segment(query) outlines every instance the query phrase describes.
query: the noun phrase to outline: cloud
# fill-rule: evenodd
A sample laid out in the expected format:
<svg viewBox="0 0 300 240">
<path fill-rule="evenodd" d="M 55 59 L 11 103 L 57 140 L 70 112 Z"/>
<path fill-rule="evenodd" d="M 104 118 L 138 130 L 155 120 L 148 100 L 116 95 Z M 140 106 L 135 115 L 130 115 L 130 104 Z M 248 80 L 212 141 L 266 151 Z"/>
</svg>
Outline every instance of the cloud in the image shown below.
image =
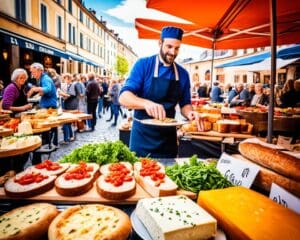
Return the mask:
<svg viewBox="0 0 300 240">
<path fill-rule="evenodd" d="M 139 57 L 148 56 L 158 53 L 159 49 L 158 44 L 158 40 L 153 40 L 139 39 L 137 31 L 134 27 L 135 18 L 141 18 L 156 19 L 170 21 L 180 22 L 185 23 L 189 23 L 189 22 L 171 15 L 167 14 L 151 9 L 146 8 L 146 0 L 123 0 L 114 8 L 108 9 L 105 13 L 114 18 L 116 18 L 123 22 L 123 24 L 118 24 L 114 21 L 110 23 L 108 22 L 108 27 L 115 30 L 115 31 L 124 42 L 130 46 Z M 201 49 L 198 47 L 191 47 L 186 45 L 182 45 L 178 58 L 184 59 L 183 58 L 200 56 Z"/>
<path fill-rule="evenodd" d="M 150 9 L 146 8 L 146 1 L 144 0 L 123 0 L 117 7 L 107 10 L 107 12 L 106 13 L 127 23 L 134 23 L 135 19 L 139 17 L 151 19 L 155 19 L 171 21 L 186 23 L 188 23 L 189 22 L 179 18 L 178 18 L 168 14 L 163 13 L 153 9 Z"/>
</svg>

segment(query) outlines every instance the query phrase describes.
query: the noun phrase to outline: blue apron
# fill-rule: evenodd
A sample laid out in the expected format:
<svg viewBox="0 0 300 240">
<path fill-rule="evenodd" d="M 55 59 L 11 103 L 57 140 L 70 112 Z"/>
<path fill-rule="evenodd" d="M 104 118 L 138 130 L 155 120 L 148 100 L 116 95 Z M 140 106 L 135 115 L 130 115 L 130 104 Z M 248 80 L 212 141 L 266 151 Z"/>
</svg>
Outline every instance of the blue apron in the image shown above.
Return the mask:
<svg viewBox="0 0 300 240">
<path fill-rule="evenodd" d="M 131 132 L 130 143 L 130 149 L 136 153 L 138 157 L 143 157 L 148 156 L 154 158 L 173 158 L 177 156 L 178 149 L 177 140 L 177 134 L 176 127 L 161 127 L 145 125 L 135 120 L 134 120 Z M 145 98 L 157 103 L 162 104 L 164 107 L 168 118 L 175 118 L 175 107 L 180 98 L 179 83 L 179 77 L 176 65 L 173 62 L 173 66 L 175 74 L 175 79 L 167 79 L 158 77 L 159 60 L 157 55 L 155 64 L 154 75 L 148 92 L 145 97 Z M 134 110 L 134 118 L 141 120 L 151 118 L 146 112 L 145 110 Z"/>
</svg>

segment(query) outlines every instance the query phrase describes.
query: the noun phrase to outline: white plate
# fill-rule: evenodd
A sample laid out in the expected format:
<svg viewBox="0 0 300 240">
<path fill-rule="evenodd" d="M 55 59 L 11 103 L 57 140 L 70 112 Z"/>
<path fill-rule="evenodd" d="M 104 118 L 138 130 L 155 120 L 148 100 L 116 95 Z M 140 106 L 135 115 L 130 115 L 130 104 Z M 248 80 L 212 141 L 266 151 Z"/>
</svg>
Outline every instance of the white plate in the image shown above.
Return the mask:
<svg viewBox="0 0 300 240">
<path fill-rule="evenodd" d="M 144 240 L 153 240 L 149 233 L 141 221 L 140 221 L 135 212 L 135 210 L 131 213 L 130 217 L 132 225 L 134 230 L 137 234 L 138 236 Z M 213 239 L 218 240 L 226 240 L 226 236 L 224 232 L 222 230 L 218 229 L 217 228 L 217 233 L 215 238 Z"/>
<path fill-rule="evenodd" d="M 162 122 L 158 120 L 152 119 L 146 119 L 142 120 L 137 120 L 143 124 L 148 125 L 164 127 L 180 126 L 184 124 L 185 124 L 185 122 L 176 120 L 175 122 Z"/>
</svg>

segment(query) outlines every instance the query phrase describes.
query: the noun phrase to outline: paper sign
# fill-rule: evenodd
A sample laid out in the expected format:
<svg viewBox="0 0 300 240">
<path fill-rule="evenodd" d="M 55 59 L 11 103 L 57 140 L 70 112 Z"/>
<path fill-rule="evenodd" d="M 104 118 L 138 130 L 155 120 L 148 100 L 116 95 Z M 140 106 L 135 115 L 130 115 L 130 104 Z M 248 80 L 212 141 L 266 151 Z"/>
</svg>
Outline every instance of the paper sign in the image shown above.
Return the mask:
<svg viewBox="0 0 300 240">
<path fill-rule="evenodd" d="M 274 183 L 272 183 L 270 193 L 269 198 L 278 203 L 300 214 L 300 199 L 296 197 L 281 187 Z"/>
<path fill-rule="evenodd" d="M 250 188 L 259 170 L 259 167 L 255 165 L 241 160 L 233 157 L 225 153 L 223 153 L 220 158 L 217 165 L 217 169 L 233 184 L 237 186 L 243 186 L 249 188 Z"/>
<path fill-rule="evenodd" d="M 279 137 L 278 135 L 277 145 L 289 150 L 291 150 L 291 145 L 292 139 L 291 137 L 287 137 L 279 135 Z"/>
</svg>

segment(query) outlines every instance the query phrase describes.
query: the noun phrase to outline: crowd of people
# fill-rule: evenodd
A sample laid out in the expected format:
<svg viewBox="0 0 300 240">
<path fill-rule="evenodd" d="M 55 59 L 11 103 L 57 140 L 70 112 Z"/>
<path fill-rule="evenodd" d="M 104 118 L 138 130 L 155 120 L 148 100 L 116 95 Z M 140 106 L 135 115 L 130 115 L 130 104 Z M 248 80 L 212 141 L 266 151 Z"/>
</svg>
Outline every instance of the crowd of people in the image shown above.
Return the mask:
<svg viewBox="0 0 300 240">
<path fill-rule="evenodd" d="M 97 118 L 101 118 L 106 111 L 109 111 L 111 116 L 107 121 L 113 121 L 112 127 L 116 127 L 121 112 L 122 118 L 127 116 L 120 106 L 118 98 L 122 83 L 120 80 L 113 80 L 108 77 L 100 76 L 92 72 L 85 74 L 73 74 L 67 73 L 60 75 L 53 68 L 45 69 L 43 65 L 39 63 L 33 63 L 30 67 L 30 76 L 25 69 L 19 68 L 15 69 L 11 75 L 11 83 L 4 88 L 1 103 L 1 108 L 5 110 L 11 110 L 13 116 L 33 108 L 50 108 L 55 109 L 62 108 L 62 110 L 78 110 L 92 115 L 92 119 L 78 123 L 77 129 L 79 132 L 88 131 L 94 131 L 97 123 Z M 67 123 L 62 126 L 63 134 L 63 141 L 59 144 L 67 144 L 75 139 L 71 123 Z M 54 145 L 58 146 L 58 132 L 56 127 L 52 131 L 52 141 Z M 27 101 L 38 94 L 40 98 L 38 105 L 36 105 Z"/>
<path fill-rule="evenodd" d="M 200 98 L 210 98 L 211 102 L 218 103 L 224 103 L 231 107 L 238 106 L 245 106 L 268 107 L 270 100 L 270 87 L 261 83 L 253 83 L 247 84 L 239 83 L 233 84 L 235 85 L 228 84 L 224 86 L 218 81 L 214 81 L 210 90 L 207 83 L 203 82 L 201 85 L 199 82 L 194 83 L 194 87 L 193 92 L 197 94 L 195 95 Z M 300 79 L 288 79 L 283 86 L 276 85 L 274 93 L 275 102 L 275 106 L 284 108 L 291 107 L 300 107 Z"/>
</svg>

